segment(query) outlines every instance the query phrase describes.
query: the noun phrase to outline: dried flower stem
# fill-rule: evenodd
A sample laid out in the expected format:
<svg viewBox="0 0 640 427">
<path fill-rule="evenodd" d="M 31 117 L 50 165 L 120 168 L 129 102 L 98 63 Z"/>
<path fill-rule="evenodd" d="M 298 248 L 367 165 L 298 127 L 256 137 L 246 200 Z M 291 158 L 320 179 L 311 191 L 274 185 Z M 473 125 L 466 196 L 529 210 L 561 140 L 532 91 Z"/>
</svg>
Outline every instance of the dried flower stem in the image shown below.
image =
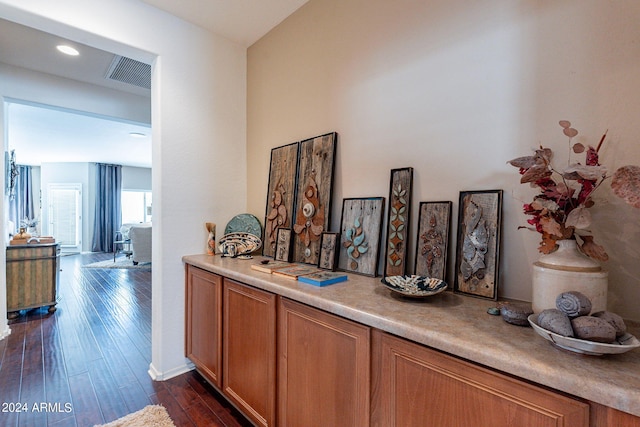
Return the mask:
<svg viewBox="0 0 640 427">
<path fill-rule="evenodd" d="M 598 145 L 595 151 L 599 153 L 599 151 L 605 139 L 608 132 L 608 129 L 607 129 L 601 138 Z"/>
</svg>

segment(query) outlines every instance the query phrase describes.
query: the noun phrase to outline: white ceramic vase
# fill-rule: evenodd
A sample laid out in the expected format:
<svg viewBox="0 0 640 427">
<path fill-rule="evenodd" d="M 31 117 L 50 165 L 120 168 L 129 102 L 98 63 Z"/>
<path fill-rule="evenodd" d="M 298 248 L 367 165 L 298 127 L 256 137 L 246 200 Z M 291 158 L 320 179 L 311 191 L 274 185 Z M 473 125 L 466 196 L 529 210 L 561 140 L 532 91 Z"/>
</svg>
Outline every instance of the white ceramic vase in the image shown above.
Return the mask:
<svg viewBox="0 0 640 427">
<path fill-rule="evenodd" d="M 578 291 L 585 295 L 592 301 L 592 313 L 606 310 L 607 304 L 608 272 L 601 267 L 599 263 L 580 252 L 574 239 L 557 241 L 559 248 L 553 253 L 541 256 L 533 266 L 532 285 L 532 309 L 536 313 L 549 308 L 556 308 L 555 300 L 561 292 Z"/>
</svg>

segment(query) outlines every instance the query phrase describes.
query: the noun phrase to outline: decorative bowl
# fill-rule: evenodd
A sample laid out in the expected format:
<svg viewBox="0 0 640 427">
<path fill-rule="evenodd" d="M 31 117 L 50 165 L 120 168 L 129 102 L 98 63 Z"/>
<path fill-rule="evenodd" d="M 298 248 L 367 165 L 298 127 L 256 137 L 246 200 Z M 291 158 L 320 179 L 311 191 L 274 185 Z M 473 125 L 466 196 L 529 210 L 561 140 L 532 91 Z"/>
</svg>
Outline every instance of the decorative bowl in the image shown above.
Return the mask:
<svg viewBox="0 0 640 427">
<path fill-rule="evenodd" d="M 247 256 L 258 249 L 262 246 L 262 242 L 260 238 L 248 232 L 233 232 L 225 234 L 220 240 L 218 247 L 223 257 L 242 257 Z"/>
<path fill-rule="evenodd" d="M 439 293 L 443 291 L 447 288 L 447 283 L 440 279 L 414 275 L 385 276 L 381 281 L 387 288 L 406 297 L 421 298 L 431 296 Z"/>
<path fill-rule="evenodd" d="M 538 314 L 533 314 L 528 317 L 529 323 L 538 334 L 556 346 L 563 349 L 581 354 L 598 356 L 608 354 L 617 354 L 624 353 L 640 346 L 640 341 L 631 334 L 627 333 L 620 337 L 614 343 L 604 343 L 596 342 L 563 336 L 540 327 L 537 322 L 538 318 Z"/>
</svg>

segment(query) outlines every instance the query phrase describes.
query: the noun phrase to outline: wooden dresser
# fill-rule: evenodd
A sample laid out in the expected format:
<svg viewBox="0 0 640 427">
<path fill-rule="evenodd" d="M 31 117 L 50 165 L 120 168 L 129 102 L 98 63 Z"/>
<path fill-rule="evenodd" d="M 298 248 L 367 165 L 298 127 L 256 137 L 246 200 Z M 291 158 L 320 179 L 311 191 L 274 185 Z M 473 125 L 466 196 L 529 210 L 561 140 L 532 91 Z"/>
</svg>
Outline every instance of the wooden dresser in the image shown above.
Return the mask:
<svg viewBox="0 0 640 427">
<path fill-rule="evenodd" d="M 41 244 L 14 245 L 7 246 L 6 255 L 7 307 L 8 318 L 14 318 L 18 316 L 20 310 L 49 306 L 49 312 L 55 311 L 60 268 L 59 264 L 60 248 L 58 243 L 45 243 Z"/>
</svg>

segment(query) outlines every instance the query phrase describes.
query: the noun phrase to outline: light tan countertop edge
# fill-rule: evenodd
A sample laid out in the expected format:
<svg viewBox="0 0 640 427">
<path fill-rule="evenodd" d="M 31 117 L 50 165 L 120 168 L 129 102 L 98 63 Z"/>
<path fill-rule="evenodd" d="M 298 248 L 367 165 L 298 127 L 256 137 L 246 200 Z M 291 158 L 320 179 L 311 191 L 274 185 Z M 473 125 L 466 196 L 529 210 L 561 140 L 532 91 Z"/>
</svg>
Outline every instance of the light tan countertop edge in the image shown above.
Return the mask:
<svg viewBox="0 0 640 427">
<path fill-rule="evenodd" d="M 349 273 L 347 281 L 323 287 L 319 287 L 253 270 L 250 265 L 258 263 L 261 257 L 244 260 L 205 255 L 183 256 L 183 262 L 203 269 L 323 310 L 462 358 L 563 392 L 635 415 L 640 417 L 640 349 L 635 349 L 623 354 L 600 356 L 586 356 L 556 348 L 534 332 L 533 328 L 516 326 L 504 322 L 501 317 L 487 314 L 487 309 L 497 305 L 494 301 L 471 297 L 447 291 L 425 299 L 410 299 L 398 297 L 380 283 L 380 279 Z M 631 325 L 628 331 L 638 338 L 640 332 L 639 325 Z"/>
</svg>

